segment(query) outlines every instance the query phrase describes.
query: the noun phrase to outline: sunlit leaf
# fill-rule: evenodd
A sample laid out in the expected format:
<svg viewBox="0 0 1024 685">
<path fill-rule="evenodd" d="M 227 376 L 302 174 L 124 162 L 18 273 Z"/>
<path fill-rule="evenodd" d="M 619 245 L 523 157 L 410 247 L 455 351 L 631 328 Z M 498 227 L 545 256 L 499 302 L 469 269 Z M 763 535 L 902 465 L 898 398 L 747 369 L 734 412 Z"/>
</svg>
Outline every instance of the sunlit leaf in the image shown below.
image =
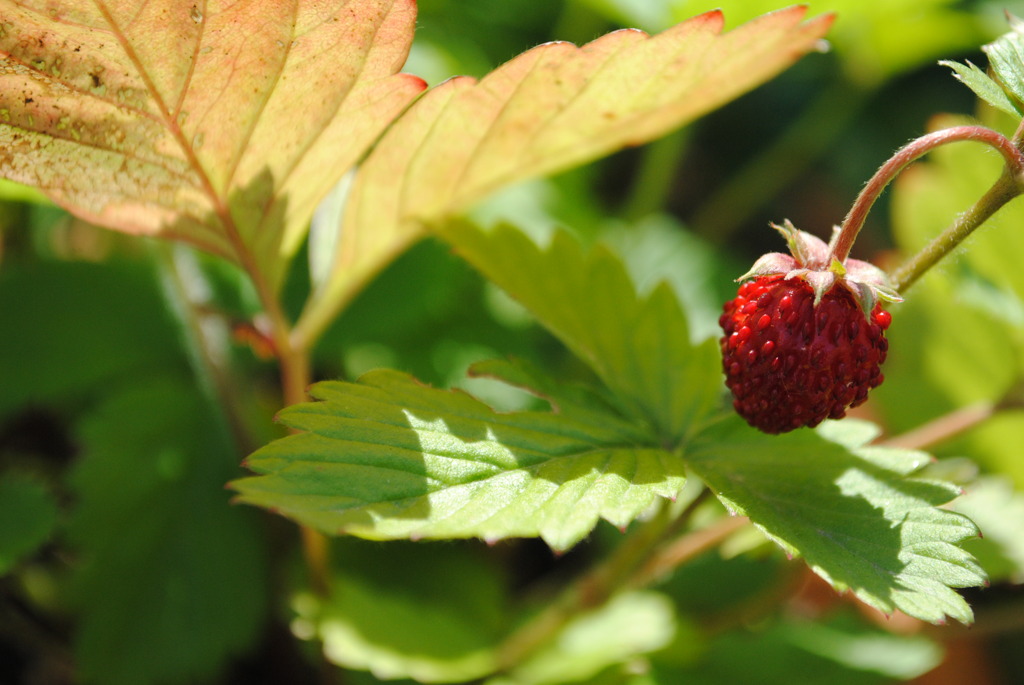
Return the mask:
<svg viewBox="0 0 1024 685">
<path fill-rule="evenodd" d="M 494 649 L 510 629 L 509 612 L 498 570 L 467 546 L 393 543 L 385 546 L 350 541 L 338 550 L 345 562 L 333 580 L 331 595 L 325 599 L 303 594 L 293 601 L 301 621 L 322 641 L 325 655 L 331 662 L 352 669 L 367 670 L 380 679 L 413 678 L 418 682 L 466 682 L 494 670 Z"/>
<path fill-rule="evenodd" d="M 581 164 L 626 146 L 648 142 L 763 83 L 817 46 L 833 20 L 829 15 L 803 22 L 806 7 L 794 7 L 766 15 L 730 32 L 722 33 L 723 15 L 716 11 L 696 17 L 653 37 L 635 30 L 613 32 L 580 48 L 568 43 L 548 43 L 521 54 L 479 81 L 457 77 L 427 92 L 383 137 L 358 173 L 347 205 L 331 278 L 324 284 L 300 323 L 301 336 L 314 337 L 343 305 L 394 256 L 424 234 L 425 225 L 460 212 L 490 192 L 508 184 Z"/>
<path fill-rule="evenodd" d="M 0 175 L 39 187 L 59 204 L 87 220 L 122 231 L 182 239 L 234 260 L 277 285 L 319 200 L 422 87 L 420 80 L 395 74 L 406 57 L 416 16 L 412 0 L 277 0 L 226 3 L 116 0 L 95 2 L 0 2 Z"/>
<path fill-rule="evenodd" d="M 984 46 L 984 51 L 989 58 L 990 66 L 996 78 L 1008 94 L 1013 96 L 1019 104 L 1024 104 L 1024 23 L 1014 17 L 1011 21 L 1011 30 L 989 45 Z"/>
<path fill-rule="evenodd" d="M 849 590 L 865 603 L 888 614 L 896 609 L 929 622 L 942 622 L 947 615 L 964 623 L 972 621 L 972 610 L 952 588 L 978 586 L 986 579 L 973 557 L 956 545 L 978 534 L 977 528 L 964 516 L 937 508 L 957 496 L 958 489 L 946 483 L 906 478 L 908 469 L 928 463 L 927 454 L 855 445 L 864 437 L 857 423 L 828 424 L 823 431 L 832 441 L 813 431 L 799 431 L 781 436 L 767 436 L 749 427 L 734 416 L 697 437 L 686 453 L 687 464 L 734 512 L 744 514 L 789 553 L 802 556 L 811 568 L 839 591 Z"/>
<path fill-rule="evenodd" d="M 977 96 L 994 107 L 1014 117 L 1020 117 L 1022 113 L 1018 105 L 1014 104 L 1000 85 L 980 69 L 969 61 L 965 64 L 944 60 L 939 63 L 951 68 L 957 78 L 974 91 Z"/>
<path fill-rule="evenodd" d="M 486 685 L 557 685 L 561 683 L 588 683 L 603 670 L 665 647 L 672 639 L 676 631 L 676 619 L 671 601 L 663 595 L 651 592 L 631 592 L 618 595 L 605 605 L 595 611 L 582 614 L 569 623 L 556 638 L 551 640 L 527 660 L 515 666 L 508 674 L 486 681 Z"/>
<path fill-rule="evenodd" d="M 443 229 L 443 234 L 466 260 L 517 300 L 594 370 L 637 419 L 653 424 L 663 439 L 671 444 L 681 439 L 716 407 L 722 388 L 717 343 L 711 339 L 693 345 L 685 317 L 672 290 L 662 282 L 646 295 L 639 295 L 618 258 L 603 246 L 588 254 L 569 235 L 560 232 L 544 250 L 520 232 L 508 226 L 485 232 L 467 223 L 457 222 Z"/>
<path fill-rule="evenodd" d="M 348 533 L 372 539 L 481 537 L 490 541 L 513 536 L 540 536 L 555 549 L 565 549 L 585 537 L 601 518 L 624 527 L 660 497 L 675 497 L 685 483 L 679 458 L 652 445 L 653 438 L 612 413 L 561 406 L 559 412 L 498 413 L 464 393 L 431 389 L 398 372 L 383 370 L 365 374 L 358 383 L 324 382 L 312 386 L 310 395 L 321 401 L 288 407 L 279 415 L 285 424 L 301 432 L 260 448 L 246 462 L 258 475 L 233 482 L 241 501 L 261 506 L 330 534 Z"/>
</svg>

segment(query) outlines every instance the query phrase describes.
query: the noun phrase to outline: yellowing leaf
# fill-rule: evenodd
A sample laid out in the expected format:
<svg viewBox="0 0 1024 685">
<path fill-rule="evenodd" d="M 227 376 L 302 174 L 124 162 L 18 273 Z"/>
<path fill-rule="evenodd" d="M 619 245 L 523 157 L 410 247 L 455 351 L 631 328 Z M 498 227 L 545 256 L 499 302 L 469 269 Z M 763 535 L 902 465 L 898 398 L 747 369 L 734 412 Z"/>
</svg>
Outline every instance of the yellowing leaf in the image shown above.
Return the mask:
<svg viewBox="0 0 1024 685">
<path fill-rule="evenodd" d="M 830 15 L 803 22 L 806 7 L 795 7 L 763 16 L 724 35 L 722 12 L 711 12 L 689 20 L 653 37 L 636 30 L 615 31 L 580 48 L 568 43 L 547 43 L 522 54 L 479 81 L 464 77 L 451 80 L 428 92 L 391 128 L 359 171 L 344 216 L 332 274 L 299 324 L 301 337 L 313 339 L 335 314 L 379 269 L 423 234 L 425 224 L 454 214 L 503 185 L 581 164 L 621 148 L 647 142 L 707 112 L 771 78 L 816 46 L 832 22 Z"/>
<path fill-rule="evenodd" d="M 421 80 L 395 73 L 405 60 L 416 16 L 414 0 L 150 0 L 94 0 L 0 0 L 0 176 L 42 188 L 54 201 L 87 220 L 125 232 L 182 239 L 229 258 L 277 283 L 300 241 L 316 203 L 423 86 Z"/>
</svg>

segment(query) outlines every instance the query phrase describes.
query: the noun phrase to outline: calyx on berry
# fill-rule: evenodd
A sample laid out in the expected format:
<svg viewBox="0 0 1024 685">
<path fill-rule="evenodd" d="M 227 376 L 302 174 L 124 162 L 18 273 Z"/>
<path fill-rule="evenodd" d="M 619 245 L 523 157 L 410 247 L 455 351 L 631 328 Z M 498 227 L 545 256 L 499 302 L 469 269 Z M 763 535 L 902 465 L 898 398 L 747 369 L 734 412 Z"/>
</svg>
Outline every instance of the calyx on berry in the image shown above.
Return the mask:
<svg viewBox="0 0 1024 685">
<path fill-rule="evenodd" d="M 826 293 L 837 286 L 847 289 L 856 299 L 865 315 L 869 316 L 876 305 L 881 301 L 892 303 L 903 302 L 902 298 L 892 286 L 885 272 L 869 262 L 848 258 L 841 261 L 834 256 L 834 246 L 840 234 L 840 227 L 834 228 L 831 240 L 828 244 L 812 234 L 796 229 L 787 218 L 782 225 L 770 224 L 786 238 L 791 254 L 777 253 L 768 253 L 759 258 L 748 272 L 736 280 L 743 281 L 761 276 L 781 274 L 788 280 L 795 278 L 807 281 L 814 293 L 814 304 L 818 305 Z"/>
<path fill-rule="evenodd" d="M 892 319 L 879 302 L 900 300 L 881 270 L 863 261 L 835 258 L 833 247 L 809 234 L 797 230 L 788 222 L 776 227 L 788 240 L 793 255 L 774 253 L 761 257 L 743 279 L 736 297 L 725 304 L 719 321 L 724 333 L 720 343 L 727 387 L 732 391 L 734 408 L 749 424 L 767 433 L 780 433 L 804 426 L 813 427 L 827 418 L 841 419 L 849 408 L 865 402 L 869 391 L 884 381 L 880 367 L 887 357 L 888 343 L 884 334 Z"/>
</svg>

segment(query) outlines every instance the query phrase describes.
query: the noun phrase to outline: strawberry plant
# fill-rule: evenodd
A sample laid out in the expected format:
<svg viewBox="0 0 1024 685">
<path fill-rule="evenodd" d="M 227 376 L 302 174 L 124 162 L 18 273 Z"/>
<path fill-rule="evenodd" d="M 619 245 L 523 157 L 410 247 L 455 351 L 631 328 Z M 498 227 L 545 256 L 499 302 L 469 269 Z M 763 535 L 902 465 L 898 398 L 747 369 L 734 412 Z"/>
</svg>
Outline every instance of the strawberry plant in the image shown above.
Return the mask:
<svg viewBox="0 0 1024 685">
<path fill-rule="evenodd" d="M 0 128 L 4 234 L 0 502 L 4 678 L 61 682 L 481 682 L 489 684 L 871 681 L 910 679 L 940 664 L 942 643 L 976 618 L 964 591 L 992 582 L 1011 589 L 1024 573 L 1019 526 L 1024 521 L 1023 476 L 1008 447 L 1019 434 L 1021 281 L 1002 230 L 981 233 L 956 267 L 931 268 L 1024 191 L 1024 34 L 1017 27 L 987 46 L 990 76 L 971 64 L 946 63 L 983 101 L 982 124 L 952 120 L 901 148 L 867 183 L 829 243 L 786 222 L 778 226 L 793 252 L 758 258 L 734 297 L 723 294 L 742 269 L 720 250 L 664 214 L 667 169 L 689 143 L 675 132 L 800 64 L 820 62 L 834 23 L 836 52 L 857 55 L 840 15 L 770 7 L 726 31 L 721 10 L 680 16 L 585 0 L 562 3 L 562 28 L 585 34 L 578 44 L 547 39 L 555 10 L 419 6 L 412 0 L 281 0 L 232 3 L 0 1 Z M 873 265 L 849 255 L 880 192 L 903 171 L 893 201 L 897 262 Z M 493 29 L 491 10 L 540 44 L 473 76 L 450 77 L 437 63 L 504 49 L 512 28 Z M 619 226 L 598 170 L 630 166 L 629 150 L 670 135 L 648 148 Z M 933 54 L 913 46 L 857 62 L 874 86 Z M 589 31 L 608 18 L 664 24 L 656 30 Z M 416 51 L 414 27 L 429 35 L 455 16 L 459 30 Z M 923 0 L 914 11 L 938 25 L 964 16 Z M 1000 156 L 960 159 L 960 141 L 984 142 Z M 980 37 L 975 24 L 934 46 L 952 50 Z M 879 10 L 848 7 L 853 27 Z M 970 361 L 953 381 L 949 359 Z M 490 25 L 493 40 L 463 40 Z"/>
</svg>

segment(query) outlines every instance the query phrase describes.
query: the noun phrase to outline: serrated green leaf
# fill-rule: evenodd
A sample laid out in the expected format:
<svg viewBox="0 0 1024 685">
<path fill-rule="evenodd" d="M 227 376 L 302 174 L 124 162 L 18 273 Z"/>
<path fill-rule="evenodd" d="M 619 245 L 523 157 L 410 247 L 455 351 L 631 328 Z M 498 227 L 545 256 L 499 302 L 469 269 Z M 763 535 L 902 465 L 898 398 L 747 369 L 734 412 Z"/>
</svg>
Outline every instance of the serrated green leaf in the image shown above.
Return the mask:
<svg viewBox="0 0 1024 685">
<path fill-rule="evenodd" d="M 953 61 L 943 60 L 939 64 L 951 68 L 958 79 L 970 88 L 980 98 L 994 107 L 1012 116 L 1019 118 L 1024 113 L 1006 94 L 1002 87 L 976 66 L 968 61 L 965 65 Z"/>
<path fill-rule="evenodd" d="M 71 578 L 79 616 L 75 650 L 83 678 L 111 685 L 138 685 L 198 679 L 214 674 L 232 654 L 244 650 L 259 631 L 265 611 L 267 575 L 261 532 L 249 511 L 230 507 L 222 484 L 236 472 L 235 457 L 204 398 L 185 378 L 151 377 L 115 392 L 80 427 L 83 452 L 71 479 L 77 502 L 70 525 L 71 540 L 83 561 Z"/>
<path fill-rule="evenodd" d="M 25 474 L 5 473 L 0 478 L 0 576 L 10 571 L 12 567 L 46 541 L 55 526 L 57 518 L 57 508 L 52 496 L 43 484 Z"/>
<path fill-rule="evenodd" d="M 246 464 L 260 475 L 233 482 L 241 501 L 269 508 L 292 519 L 331 534 L 347 533 L 373 539 L 480 537 L 491 541 L 514 536 L 540 536 L 555 549 L 566 549 L 586 536 L 601 517 L 618 526 L 625 526 L 660 497 L 676 497 L 685 482 L 680 460 L 665 451 L 651 446 L 653 439 L 612 413 L 542 412 L 498 413 L 464 393 L 432 389 L 399 372 L 384 370 L 367 373 L 358 383 L 325 382 L 312 386 L 311 395 L 321 401 L 288 407 L 279 415 L 285 424 L 303 432 L 274 442 L 252 454 Z"/>
<path fill-rule="evenodd" d="M 309 625 L 308 634 L 321 638 L 325 655 L 333 663 L 352 669 L 368 670 L 379 679 L 412 678 L 419 682 L 463 682 L 483 676 L 494 669 L 494 649 L 508 630 L 508 612 L 498 574 L 476 551 L 463 546 L 394 543 L 386 546 L 350 541 L 335 552 L 344 561 L 332 583 L 332 594 L 325 601 L 305 594 L 294 601 L 301 622 Z"/>
<path fill-rule="evenodd" d="M 666 444 L 676 444 L 715 409 L 722 390 L 717 342 L 711 338 L 696 346 L 691 342 L 687 321 L 671 289 L 662 282 L 646 295 L 638 294 L 620 260 L 608 249 L 600 246 L 588 254 L 567 234 L 559 232 L 544 250 L 513 227 L 501 226 L 489 232 L 462 221 L 448 225 L 442 233 L 460 255 L 519 302 L 594 370 L 633 416 L 652 425 Z"/>
<path fill-rule="evenodd" d="M 1004 90 L 1015 98 L 1018 103 L 1024 103 L 1024 28 L 1019 21 L 1011 21 L 1012 30 L 982 48 L 989 59 L 990 67 Z"/>
<path fill-rule="evenodd" d="M 750 428 L 734 416 L 698 435 L 685 455 L 688 466 L 709 485 L 732 511 L 744 514 L 789 553 L 803 556 L 811 568 L 839 591 L 850 590 L 865 603 L 889 614 L 896 609 L 929 622 L 942 622 L 947 615 L 965 623 L 972 621 L 971 609 L 953 589 L 983 584 L 985 574 L 972 557 L 956 545 L 979 533 L 966 517 L 937 508 L 959 494 L 955 487 L 945 483 L 904 478 L 905 468 L 889 469 L 881 463 L 894 457 L 873 453 L 867 459 L 857 453 L 869 448 L 851 448 L 826 440 L 812 430 L 771 437 Z"/>
</svg>

